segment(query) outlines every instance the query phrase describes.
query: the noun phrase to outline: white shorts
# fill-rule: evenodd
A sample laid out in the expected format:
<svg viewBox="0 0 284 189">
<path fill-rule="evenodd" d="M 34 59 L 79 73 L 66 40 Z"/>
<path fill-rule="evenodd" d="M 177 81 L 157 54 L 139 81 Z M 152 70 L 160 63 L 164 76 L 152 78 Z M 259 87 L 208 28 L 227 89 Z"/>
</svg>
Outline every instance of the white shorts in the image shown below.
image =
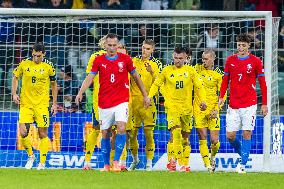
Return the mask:
<svg viewBox="0 0 284 189">
<path fill-rule="evenodd" d="M 115 122 L 119 121 L 127 123 L 129 114 L 128 111 L 128 102 L 125 102 L 110 108 L 105 109 L 99 108 L 100 129 L 102 130 L 106 130 L 110 128 L 113 125 L 115 125 Z"/>
<path fill-rule="evenodd" d="M 229 132 L 237 131 L 242 130 L 254 130 L 256 115 L 257 105 L 252 105 L 252 106 L 245 108 L 233 109 L 229 107 L 227 111 L 226 118 L 226 131 Z"/>
</svg>

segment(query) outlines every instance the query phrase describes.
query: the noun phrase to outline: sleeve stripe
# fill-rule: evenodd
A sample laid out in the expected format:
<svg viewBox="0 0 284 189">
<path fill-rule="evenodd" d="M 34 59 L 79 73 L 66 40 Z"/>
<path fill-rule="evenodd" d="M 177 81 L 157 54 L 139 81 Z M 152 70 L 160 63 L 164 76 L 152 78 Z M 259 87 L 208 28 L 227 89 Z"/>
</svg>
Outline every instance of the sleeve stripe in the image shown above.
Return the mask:
<svg viewBox="0 0 284 189">
<path fill-rule="evenodd" d="M 258 76 L 256 77 L 266 76 L 263 74 L 258 74 Z"/>
<path fill-rule="evenodd" d="M 91 72 L 93 71 L 89 72 L 89 74 L 96 75 L 98 73 L 96 72 Z"/>
<path fill-rule="evenodd" d="M 134 70 L 129 73 L 132 75 L 136 72 L 135 68 Z"/>
<path fill-rule="evenodd" d="M 224 75 L 229 76 L 230 75 L 229 72 L 224 72 Z"/>
</svg>

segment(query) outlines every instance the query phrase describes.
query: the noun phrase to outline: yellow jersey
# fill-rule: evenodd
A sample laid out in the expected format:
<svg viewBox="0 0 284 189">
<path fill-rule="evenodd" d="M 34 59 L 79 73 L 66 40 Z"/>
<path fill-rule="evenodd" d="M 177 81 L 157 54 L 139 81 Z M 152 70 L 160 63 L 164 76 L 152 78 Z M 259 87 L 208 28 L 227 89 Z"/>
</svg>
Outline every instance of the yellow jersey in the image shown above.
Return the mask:
<svg viewBox="0 0 284 189">
<path fill-rule="evenodd" d="M 182 114 L 187 115 L 192 115 L 192 100 L 187 100 L 192 98 L 192 91 L 194 85 L 199 91 L 200 99 L 206 99 L 205 90 L 202 84 L 202 80 L 199 75 L 193 67 L 185 65 L 178 69 L 175 65 L 170 65 L 165 67 L 151 87 L 149 94 L 149 97 L 153 97 L 158 91 L 158 88 L 164 85 L 163 91 L 166 92 L 165 105 L 166 109 L 174 109 Z"/>
<path fill-rule="evenodd" d="M 99 85 L 99 77 L 97 73 L 95 77 L 94 76 L 93 87 L 94 85 L 93 90 L 93 108 L 96 109 L 98 108 L 98 101 Z M 101 55 L 106 54 L 106 51 L 104 50 L 99 50 L 101 51 L 94 52 L 89 59 L 88 64 L 86 69 L 86 73 L 89 74 L 91 71 L 93 64 L 94 61 L 97 56 Z"/>
<path fill-rule="evenodd" d="M 22 77 L 22 83 L 20 97 L 20 106 L 31 107 L 40 106 L 45 107 L 49 107 L 50 81 L 56 81 L 56 72 L 54 67 L 52 63 L 45 59 L 40 63 L 38 64 L 33 61 L 32 58 L 27 58 L 20 63 L 18 67 L 14 69 L 13 73 L 15 77 L 19 78 Z"/>
<path fill-rule="evenodd" d="M 208 113 L 212 110 L 214 109 L 219 110 L 218 106 L 219 94 L 223 76 L 222 72 L 218 67 L 214 70 L 209 70 L 205 69 L 204 65 L 202 63 L 201 65 L 197 64 L 196 63 L 195 68 L 196 70 L 202 78 L 204 87 L 206 92 L 206 96 L 207 108 L 206 113 Z M 197 93 L 195 93 L 194 98 L 194 108 L 199 109 L 198 107 L 199 107 L 201 101 L 200 100 Z"/>
<path fill-rule="evenodd" d="M 144 85 L 145 89 L 148 95 L 151 86 L 155 80 L 158 75 L 160 71 L 159 65 L 160 66 L 162 66 L 161 62 L 158 60 L 152 57 L 150 57 L 150 59 L 146 61 L 143 61 L 141 56 L 131 59 L 133 60 L 133 63 L 136 68 L 137 73 L 139 74 L 142 81 Z M 141 91 L 139 89 L 133 78 L 131 76 L 130 85 L 131 96 L 134 97 L 139 96 L 137 97 L 142 97 Z M 152 68 L 154 73 L 152 74 L 146 70 L 146 68 L 149 64 Z"/>
</svg>

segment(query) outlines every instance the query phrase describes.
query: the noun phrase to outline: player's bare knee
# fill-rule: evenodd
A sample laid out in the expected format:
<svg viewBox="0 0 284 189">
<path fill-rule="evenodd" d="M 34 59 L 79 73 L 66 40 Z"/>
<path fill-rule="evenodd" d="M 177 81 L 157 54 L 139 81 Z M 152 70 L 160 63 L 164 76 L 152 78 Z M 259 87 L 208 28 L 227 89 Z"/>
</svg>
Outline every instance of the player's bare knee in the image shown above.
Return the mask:
<svg viewBox="0 0 284 189">
<path fill-rule="evenodd" d="M 247 140 L 250 140 L 251 139 L 252 131 L 250 130 L 244 130 L 243 133 L 243 138 Z"/>
<path fill-rule="evenodd" d="M 47 137 L 47 128 L 38 128 L 38 130 L 39 138 L 42 139 Z"/>
<path fill-rule="evenodd" d="M 27 123 L 25 124 L 20 124 L 20 134 L 22 138 L 26 138 L 27 137 L 29 133 L 30 125 L 31 124 Z"/>
<path fill-rule="evenodd" d="M 229 141 L 234 141 L 236 138 L 236 134 L 229 132 L 228 133 L 227 131 L 226 136 Z"/>
<path fill-rule="evenodd" d="M 211 138 L 211 143 L 215 145 L 219 142 L 218 138 Z"/>
<path fill-rule="evenodd" d="M 197 129 L 199 140 L 206 140 L 207 138 L 207 129 L 205 128 L 200 128 L 198 129 Z"/>
<path fill-rule="evenodd" d="M 182 131 L 181 130 L 182 136 L 184 139 L 188 139 L 190 134 L 190 132 Z"/>
<path fill-rule="evenodd" d="M 102 130 L 101 132 L 102 134 L 102 138 L 109 138 L 110 134 L 108 131 L 109 130 L 104 129 L 106 130 Z"/>
<path fill-rule="evenodd" d="M 125 134 L 126 132 L 126 131 L 125 127 L 121 126 L 119 127 L 117 127 L 117 134 Z"/>
</svg>

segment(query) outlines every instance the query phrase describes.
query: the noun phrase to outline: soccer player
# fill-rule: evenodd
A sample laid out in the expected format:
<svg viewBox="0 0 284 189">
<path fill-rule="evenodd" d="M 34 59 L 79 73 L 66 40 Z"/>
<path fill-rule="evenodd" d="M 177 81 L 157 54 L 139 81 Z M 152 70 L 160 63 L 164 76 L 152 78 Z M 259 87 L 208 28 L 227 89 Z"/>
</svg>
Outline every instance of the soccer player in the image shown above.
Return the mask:
<svg viewBox="0 0 284 189">
<path fill-rule="evenodd" d="M 266 116 L 268 112 L 267 103 L 267 89 L 262 62 L 259 58 L 249 53 L 251 38 L 248 34 L 243 33 L 237 36 L 237 54 L 232 55 L 227 58 L 225 66 L 225 72 L 221 87 L 219 99 L 219 105 L 224 104 L 224 96 L 227 90 L 230 81 L 230 92 L 229 105 L 226 117 L 226 126 L 227 138 L 232 146 L 241 157 L 241 161 L 236 168 L 236 172 L 241 173 L 245 173 L 245 166 L 248 160 L 251 147 L 251 141 L 252 131 L 254 130 L 257 106 L 256 83 L 256 78 L 258 78 L 262 95 L 262 101 L 261 112 L 263 116 Z M 238 130 L 242 130 L 243 141 L 242 143 L 235 137 Z"/>
<path fill-rule="evenodd" d="M 49 97 L 50 83 L 52 90 L 52 97 L 53 103 L 51 108 L 51 112 L 55 115 L 57 111 L 57 90 L 56 73 L 53 64 L 44 58 L 45 54 L 45 46 L 41 43 L 36 43 L 33 47 L 32 54 L 32 58 L 28 58 L 22 61 L 16 69 L 13 72 L 14 75 L 12 83 L 12 96 L 15 103 L 20 105 L 19 126 L 21 138 L 21 141 L 26 150 L 29 157 L 27 162 L 25 166 L 26 169 L 31 169 L 35 160 L 35 157 L 32 148 L 31 142 L 28 137 L 29 129 L 31 124 L 35 122 L 37 124 L 40 141 L 40 161 L 38 165 L 37 170 L 45 169 L 45 163 L 48 150 L 48 146 L 49 140 L 47 135 L 49 124 L 49 113 L 48 109 L 49 105 Z M 17 94 L 18 82 L 20 77 L 22 77 L 22 83 L 20 97 Z"/>
<path fill-rule="evenodd" d="M 195 127 L 197 130 L 199 138 L 199 146 L 201 155 L 204 162 L 205 167 L 207 168 L 209 172 L 215 172 L 215 156 L 219 149 L 220 145 L 219 138 L 220 124 L 220 120 L 218 104 L 218 93 L 219 93 L 222 81 L 222 72 L 218 67 L 214 69 L 214 61 L 216 57 L 215 52 L 211 49 L 206 49 L 202 55 L 202 60 L 203 64 L 199 64 L 195 65 L 196 71 L 201 75 L 203 79 L 203 83 L 206 93 L 206 97 L 207 107 L 206 111 L 200 111 L 199 105 L 200 100 L 195 92 L 194 99 L 194 111 Z M 207 144 L 207 136 L 208 130 L 210 131 L 211 151 L 211 156 L 209 159 L 209 152 Z"/>
<path fill-rule="evenodd" d="M 118 37 L 114 34 L 108 34 L 106 37 L 106 48 L 107 54 L 99 56 L 94 60 L 92 70 L 85 79 L 76 98 L 76 103 L 79 104 L 82 99 L 82 95 L 91 84 L 95 76 L 99 73 L 99 95 L 98 99 L 100 127 L 102 132 L 101 149 L 104 161 L 104 167 L 102 171 L 110 171 L 110 162 L 109 162 L 111 146 L 110 141 L 111 127 L 114 123 L 117 127 L 117 132 L 115 144 L 115 155 L 112 168 L 114 172 L 120 172 L 121 170 L 118 162 L 126 142 L 126 138 L 125 129 L 128 118 L 129 85 L 128 72 L 135 78 L 135 80 L 144 98 L 144 102 L 145 106 L 150 104 L 146 91 L 140 78 L 134 67 L 130 56 L 117 52 L 118 44 Z"/>
<path fill-rule="evenodd" d="M 93 114 L 92 112 L 93 128 L 94 128 L 88 136 L 86 142 L 86 149 L 85 160 L 83 169 L 86 170 L 90 170 L 91 168 L 91 162 L 90 164 L 91 159 L 97 140 L 97 138 L 100 132 L 99 121 L 98 123 L 99 118 L 98 105 L 98 101 L 99 83 L 98 76 L 96 76 L 93 81 L 94 85 L 93 92 Z M 96 57 L 101 55 L 106 54 L 105 48 L 106 36 L 105 36 L 100 39 L 99 44 L 101 50 L 93 53 L 90 58 L 87 67 L 86 72 L 88 75 L 91 71 L 93 63 Z"/>
<path fill-rule="evenodd" d="M 156 107 L 153 100 L 149 108 L 142 107 L 143 97 L 140 92 L 138 87 L 132 78 L 130 88 L 132 100 L 132 105 L 130 109 L 132 109 L 133 113 L 132 119 L 133 123 L 133 128 L 130 135 L 130 147 L 133 159 L 133 161 L 130 166 L 128 170 L 134 170 L 140 161 L 138 157 L 138 147 L 139 147 L 137 138 L 139 127 L 140 129 L 142 122 L 144 126 L 144 132 L 146 140 L 146 156 L 147 160 L 146 167 L 147 172 L 152 170 L 152 160 L 154 156 L 155 147 L 154 140 L 153 131 L 156 124 Z M 158 75 L 160 71 L 158 66 L 162 66 L 160 61 L 152 57 L 155 47 L 155 42 L 150 39 L 144 39 L 142 46 L 142 55 L 137 57 L 133 58 L 133 62 L 138 74 L 139 74 L 147 92 L 148 93 L 155 79 Z"/>
<path fill-rule="evenodd" d="M 189 116 L 189 122 L 188 120 L 189 125 L 185 126 L 184 127 L 181 132 L 182 136 L 182 142 L 183 152 L 181 158 L 178 159 L 180 165 L 183 165 L 182 170 L 184 172 L 190 172 L 190 162 L 189 164 L 191 150 L 191 146 L 189 138 L 192 128 L 192 122 L 193 112 L 191 112 L 191 114 Z M 192 53 L 190 49 L 186 47 L 184 47 L 184 49 L 186 53 L 186 60 L 184 61 L 184 65 L 191 65 L 191 59 Z M 164 86 L 163 84 L 160 89 L 160 91 L 162 94 L 165 100 L 167 99 L 167 91 Z M 170 154 L 174 154 L 173 144 L 174 143 L 170 142 L 168 144 L 169 149 L 168 152 Z M 192 103 L 192 99 L 191 97 L 190 98 L 186 98 L 188 102 L 185 103 Z M 173 62 L 170 64 L 172 65 L 175 63 Z M 167 111 L 167 108 L 164 110 Z M 171 137 L 172 139 L 172 134 Z"/>
<path fill-rule="evenodd" d="M 169 162 L 166 167 L 171 171 L 176 171 L 176 161 L 182 158 L 183 151 L 182 140 L 182 131 L 188 132 L 192 128 L 189 128 L 192 115 L 192 100 L 188 100 L 188 98 L 192 99 L 192 94 L 193 86 L 195 86 L 200 96 L 198 97 L 201 99 L 200 108 L 205 111 L 206 105 L 205 100 L 206 100 L 204 87 L 203 87 L 201 78 L 193 67 L 183 64 L 187 59 L 187 50 L 182 47 L 176 47 L 173 54 L 174 65 L 170 65 L 164 68 L 155 81 L 151 87 L 148 95 L 148 99 L 151 100 L 155 94 L 157 94 L 159 88 L 164 84 L 164 90 L 168 92 L 165 99 L 165 106 L 167 115 L 168 129 L 170 130 L 171 136 L 170 140 L 167 147 L 168 153 L 168 158 Z M 180 171 L 186 171 L 186 167 L 183 165 L 183 161 L 178 161 L 182 163 Z"/>
<path fill-rule="evenodd" d="M 92 112 L 93 128 L 94 128 L 88 136 L 87 140 L 86 141 L 86 149 L 85 160 L 83 169 L 86 170 L 90 170 L 91 168 L 91 162 L 90 164 L 91 159 L 97 140 L 97 138 L 100 132 L 99 121 L 98 123 L 99 117 L 98 104 L 98 100 L 99 84 L 98 76 L 95 76 L 93 83 L 94 83 L 93 96 L 93 114 Z M 101 50 L 98 51 L 93 53 L 90 58 L 87 66 L 86 73 L 89 74 L 92 68 L 93 63 L 96 57 L 101 55 L 106 54 L 105 48 L 106 36 L 105 36 L 100 39 L 99 44 Z M 118 48 L 118 52 L 122 53 L 127 54 L 125 46 L 119 43 Z M 123 154 L 126 154 L 126 149 L 124 149 Z M 122 156 L 125 157 L 126 155 Z M 113 153 L 114 155 L 114 150 Z"/>
</svg>

